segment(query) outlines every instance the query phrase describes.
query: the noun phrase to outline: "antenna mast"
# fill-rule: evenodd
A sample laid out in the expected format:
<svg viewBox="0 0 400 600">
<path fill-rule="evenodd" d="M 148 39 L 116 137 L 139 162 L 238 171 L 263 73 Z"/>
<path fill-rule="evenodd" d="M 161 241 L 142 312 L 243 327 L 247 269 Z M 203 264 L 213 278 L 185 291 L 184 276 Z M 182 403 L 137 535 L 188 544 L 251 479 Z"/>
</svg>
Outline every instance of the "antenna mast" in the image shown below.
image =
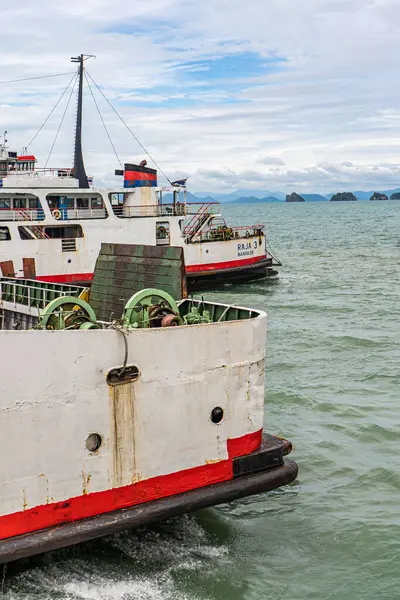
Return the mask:
<svg viewBox="0 0 400 600">
<path fill-rule="evenodd" d="M 73 169 L 74 177 L 79 180 L 79 188 L 89 188 L 89 185 L 84 165 L 82 147 L 82 117 L 83 95 L 83 85 L 84 65 L 84 61 L 95 56 L 93 55 L 86 55 L 82 54 L 77 57 L 71 57 L 71 62 L 79 63 L 78 72 L 79 79 L 77 112 L 75 136 L 74 159 L 74 165 Z"/>
</svg>

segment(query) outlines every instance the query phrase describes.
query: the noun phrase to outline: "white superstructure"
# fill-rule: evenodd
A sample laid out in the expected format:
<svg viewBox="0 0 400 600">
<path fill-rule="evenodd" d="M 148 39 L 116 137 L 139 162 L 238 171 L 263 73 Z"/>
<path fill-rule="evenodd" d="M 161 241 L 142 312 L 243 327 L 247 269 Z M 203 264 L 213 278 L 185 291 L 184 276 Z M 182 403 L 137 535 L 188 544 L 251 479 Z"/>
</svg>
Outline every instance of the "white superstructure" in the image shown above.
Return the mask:
<svg viewBox="0 0 400 600">
<path fill-rule="evenodd" d="M 148 187 L 117 188 L 105 190 L 96 188 L 80 189 L 77 181 L 68 169 L 49 169 L 11 174 L 3 180 L 3 186 L 0 190 L 0 261 L 5 276 L 28 276 L 51 282 L 87 282 L 91 280 L 96 259 L 102 242 L 181 246 L 184 250 L 187 275 L 193 277 L 228 275 L 236 271 L 266 269 L 266 265 L 272 265 L 272 259 L 267 253 L 263 226 L 228 227 L 218 211 L 218 203 L 187 204 L 185 189 Z M 173 202 L 163 203 L 166 193 L 173 194 Z M 27 263 L 30 271 L 26 272 Z"/>
</svg>

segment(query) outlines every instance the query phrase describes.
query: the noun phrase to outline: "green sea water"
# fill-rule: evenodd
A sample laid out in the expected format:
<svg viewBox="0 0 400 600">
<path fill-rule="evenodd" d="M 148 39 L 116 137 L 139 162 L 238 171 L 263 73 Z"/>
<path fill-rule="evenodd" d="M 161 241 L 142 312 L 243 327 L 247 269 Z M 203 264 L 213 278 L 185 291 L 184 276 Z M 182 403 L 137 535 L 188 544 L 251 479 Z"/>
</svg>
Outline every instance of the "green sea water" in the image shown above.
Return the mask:
<svg viewBox="0 0 400 600">
<path fill-rule="evenodd" d="M 231 286 L 206 293 L 207 298 L 265 309 L 269 316 L 266 371 L 267 379 L 265 429 L 272 433 L 290 438 L 294 445 L 293 457 L 299 464 L 299 479 L 287 488 L 108 538 L 24 562 L 8 570 L 3 585 L 4 599 L 134 600 L 398 600 L 400 596 L 400 202 L 382 202 L 233 205 L 224 207 L 224 216 L 234 224 L 266 222 L 270 242 L 283 264 L 278 279 Z"/>
</svg>

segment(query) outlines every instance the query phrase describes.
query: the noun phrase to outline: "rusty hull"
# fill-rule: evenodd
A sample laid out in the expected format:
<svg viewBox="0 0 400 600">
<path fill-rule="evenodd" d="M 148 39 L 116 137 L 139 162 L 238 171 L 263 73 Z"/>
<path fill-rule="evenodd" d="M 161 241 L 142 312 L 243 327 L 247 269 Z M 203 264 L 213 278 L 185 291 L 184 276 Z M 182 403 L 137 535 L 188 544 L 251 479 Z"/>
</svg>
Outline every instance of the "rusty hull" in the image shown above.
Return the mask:
<svg viewBox="0 0 400 600">
<path fill-rule="evenodd" d="M 234 479 L 225 482 L 204 487 L 173 496 L 123 509 L 75 522 L 66 524 L 0 541 L 0 565 L 17 560 L 71 546 L 128 529 L 150 524 L 186 513 L 195 511 L 249 496 L 269 491 L 289 484 L 297 478 L 298 468 L 295 462 L 283 458 L 291 449 L 290 442 L 265 434 L 261 448 L 252 454 L 234 460 Z"/>
</svg>

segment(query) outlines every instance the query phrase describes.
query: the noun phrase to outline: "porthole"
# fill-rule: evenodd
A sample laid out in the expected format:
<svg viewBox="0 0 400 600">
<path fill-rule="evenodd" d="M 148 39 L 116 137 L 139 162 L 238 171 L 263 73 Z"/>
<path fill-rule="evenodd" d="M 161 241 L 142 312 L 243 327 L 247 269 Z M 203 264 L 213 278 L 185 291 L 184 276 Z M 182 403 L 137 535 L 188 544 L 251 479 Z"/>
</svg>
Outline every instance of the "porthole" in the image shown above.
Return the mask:
<svg viewBox="0 0 400 600">
<path fill-rule="evenodd" d="M 210 418 L 211 418 L 212 423 L 217 424 L 218 424 L 222 421 L 224 414 L 224 412 L 222 408 L 220 407 L 215 407 L 211 412 Z"/>
<path fill-rule="evenodd" d="M 102 439 L 100 435 L 96 433 L 91 433 L 88 437 L 86 441 L 86 447 L 88 451 L 93 452 L 97 451 L 101 447 L 102 441 Z"/>
</svg>

